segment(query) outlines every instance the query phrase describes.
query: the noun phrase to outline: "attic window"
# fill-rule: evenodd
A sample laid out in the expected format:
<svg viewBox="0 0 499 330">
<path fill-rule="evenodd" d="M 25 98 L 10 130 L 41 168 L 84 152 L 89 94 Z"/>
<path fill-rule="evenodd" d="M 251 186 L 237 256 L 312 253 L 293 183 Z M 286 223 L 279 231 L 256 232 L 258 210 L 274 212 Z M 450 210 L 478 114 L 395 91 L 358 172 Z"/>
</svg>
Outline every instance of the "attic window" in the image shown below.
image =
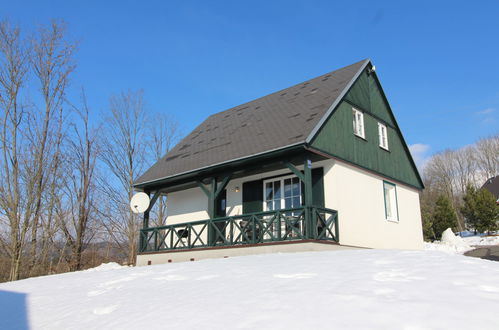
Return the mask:
<svg viewBox="0 0 499 330">
<path fill-rule="evenodd" d="M 386 150 L 388 150 L 388 142 L 387 129 L 385 125 L 381 123 L 378 123 L 379 142 L 379 146 L 382 148 Z"/>
<path fill-rule="evenodd" d="M 352 108 L 353 116 L 353 128 L 354 134 L 364 139 L 365 139 L 364 122 L 363 113 L 360 111 L 354 108 Z"/>
</svg>

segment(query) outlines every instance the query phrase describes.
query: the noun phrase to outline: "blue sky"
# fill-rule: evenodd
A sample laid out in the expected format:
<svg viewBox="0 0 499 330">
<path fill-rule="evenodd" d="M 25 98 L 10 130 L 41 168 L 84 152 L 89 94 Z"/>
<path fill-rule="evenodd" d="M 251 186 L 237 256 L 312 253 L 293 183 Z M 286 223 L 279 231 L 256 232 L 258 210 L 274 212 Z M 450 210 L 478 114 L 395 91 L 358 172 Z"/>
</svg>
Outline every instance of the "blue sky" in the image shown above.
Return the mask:
<svg viewBox="0 0 499 330">
<path fill-rule="evenodd" d="M 78 67 L 72 82 L 74 88 L 84 87 L 96 116 L 106 109 L 110 95 L 127 89 L 144 89 L 148 108 L 152 111 L 173 114 L 180 124 L 186 134 L 209 115 L 366 58 L 371 58 L 408 144 L 416 146 L 419 161 L 432 153 L 448 148 L 458 148 L 499 131 L 499 66 L 497 62 L 499 51 L 499 1 L 222 1 L 14 1 L 2 0 L 0 18 L 6 18 L 28 30 L 53 18 L 62 18 L 68 23 L 71 37 L 79 40 Z"/>
</svg>

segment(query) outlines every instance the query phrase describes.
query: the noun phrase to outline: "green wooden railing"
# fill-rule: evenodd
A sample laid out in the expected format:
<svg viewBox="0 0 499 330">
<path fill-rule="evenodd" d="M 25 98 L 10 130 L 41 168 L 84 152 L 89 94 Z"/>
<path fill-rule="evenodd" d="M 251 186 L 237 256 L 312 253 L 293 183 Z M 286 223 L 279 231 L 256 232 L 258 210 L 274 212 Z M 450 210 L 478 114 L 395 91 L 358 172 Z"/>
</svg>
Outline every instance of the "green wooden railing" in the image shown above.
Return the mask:
<svg viewBox="0 0 499 330">
<path fill-rule="evenodd" d="M 246 214 L 165 226 L 148 228 L 140 230 L 140 252 L 147 252 L 227 246 L 298 240 L 306 240 L 310 239 L 334 241 L 338 243 L 338 218 L 337 211 L 320 207 L 312 206 Z"/>
</svg>

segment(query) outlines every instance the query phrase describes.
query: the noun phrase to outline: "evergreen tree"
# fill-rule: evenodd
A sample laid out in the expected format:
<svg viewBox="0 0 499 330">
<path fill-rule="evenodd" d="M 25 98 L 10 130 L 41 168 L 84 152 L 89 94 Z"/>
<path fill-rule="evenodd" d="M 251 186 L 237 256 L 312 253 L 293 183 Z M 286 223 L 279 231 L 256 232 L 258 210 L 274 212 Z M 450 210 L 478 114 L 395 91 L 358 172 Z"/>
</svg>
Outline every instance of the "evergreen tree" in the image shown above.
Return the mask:
<svg viewBox="0 0 499 330">
<path fill-rule="evenodd" d="M 432 216 L 432 223 L 433 231 L 436 237 L 440 239 L 443 232 L 448 228 L 452 228 L 453 231 L 456 231 L 457 225 L 457 216 L 455 211 L 449 198 L 444 195 L 439 195 L 436 201 L 434 210 Z"/>
<path fill-rule="evenodd" d="M 499 206 L 497 206 L 495 198 L 488 190 L 484 189 L 477 190 L 472 186 L 467 186 L 466 193 L 463 198 L 464 204 L 461 210 L 462 215 L 464 216 L 468 225 L 477 232 L 483 232 L 496 230 L 498 226 L 499 216 Z"/>
</svg>

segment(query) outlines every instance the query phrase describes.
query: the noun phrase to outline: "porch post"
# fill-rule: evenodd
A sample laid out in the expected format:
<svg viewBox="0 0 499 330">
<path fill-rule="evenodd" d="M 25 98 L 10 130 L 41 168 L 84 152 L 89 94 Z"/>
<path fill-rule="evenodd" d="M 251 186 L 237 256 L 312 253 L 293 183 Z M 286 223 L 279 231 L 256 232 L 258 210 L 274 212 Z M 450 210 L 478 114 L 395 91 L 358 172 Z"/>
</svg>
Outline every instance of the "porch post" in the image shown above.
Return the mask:
<svg viewBox="0 0 499 330">
<path fill-rule="evenodd" d="M 143 220 L 143 227 L 142 225 L 143 230 L 145 230 L 149 228 L 150 211 L 161 194 L 162 190 L 157 190 L 154 194 L 146 211 L 144 211 Z M 145 243 L 144 239 L 145 237 L 141 234 L 140 233 L 139 242 L 139 248 L 142 252 L 145 248 Z M 150 196 L 150 192 L 146 191 L 144 192 L 149 196 Z"/>
<path fill-rule="evenodd" d="M 211 180 L 210 187 L 211 185 L 210 193 L 208 197 L 209 201 L 208 202 L 208 212 L 210 219 L 211 219 L 215 218 L 216 206 L 216 200 L 217 182 L 215 177 L 212 177 Z"/>
<path fill-rule="evenodd" d="M 316 227 L 312 210 L 313 203 L 313 199 L 312 192 L 313 191 L 312 184 L 312 176 L 311 172 L 312 164 L 311 160 L 305 157 L 304 162 L 304 186 L 305 190 L 304 194 L 305 200 L 304 204 L 305 208 L 305 218 L 307 238 L 314 239 L 315 227 Z"/>
<path fill-rule="evenodd" d="M 226 187 L 231 178 L 232 174 L 229 174 L 224 177 L 218 186 L 216 177 L 210 177 L 210 189 L 207 189 L 204 185 L 202 181 L 197 181 L 198 185 L 208 198 L 208 212 L 210 220 L 216 218 L 217 199 L 220 194 Z M 209 221 L 208 228 L 208 245 L 214 245 L 216 235 L 214 226 L 218 226 L 220 224 L 215 224 Z"/>
<path fill-rule="evenodd" d="M 206 195 L 208 198 L 208 214 L 211 219 L 215 218 L 216 214 L 216 203 L 217 199 L 220 194 L 226 187 L 231 178 L 231 174 L 225 176 L 218 186 L 217 183 L 216 177 L 210 177 L 210 189 L 207 189 L 204 185 L 202 181 L 197 181 L 198 185 Z"/>
</svg>

